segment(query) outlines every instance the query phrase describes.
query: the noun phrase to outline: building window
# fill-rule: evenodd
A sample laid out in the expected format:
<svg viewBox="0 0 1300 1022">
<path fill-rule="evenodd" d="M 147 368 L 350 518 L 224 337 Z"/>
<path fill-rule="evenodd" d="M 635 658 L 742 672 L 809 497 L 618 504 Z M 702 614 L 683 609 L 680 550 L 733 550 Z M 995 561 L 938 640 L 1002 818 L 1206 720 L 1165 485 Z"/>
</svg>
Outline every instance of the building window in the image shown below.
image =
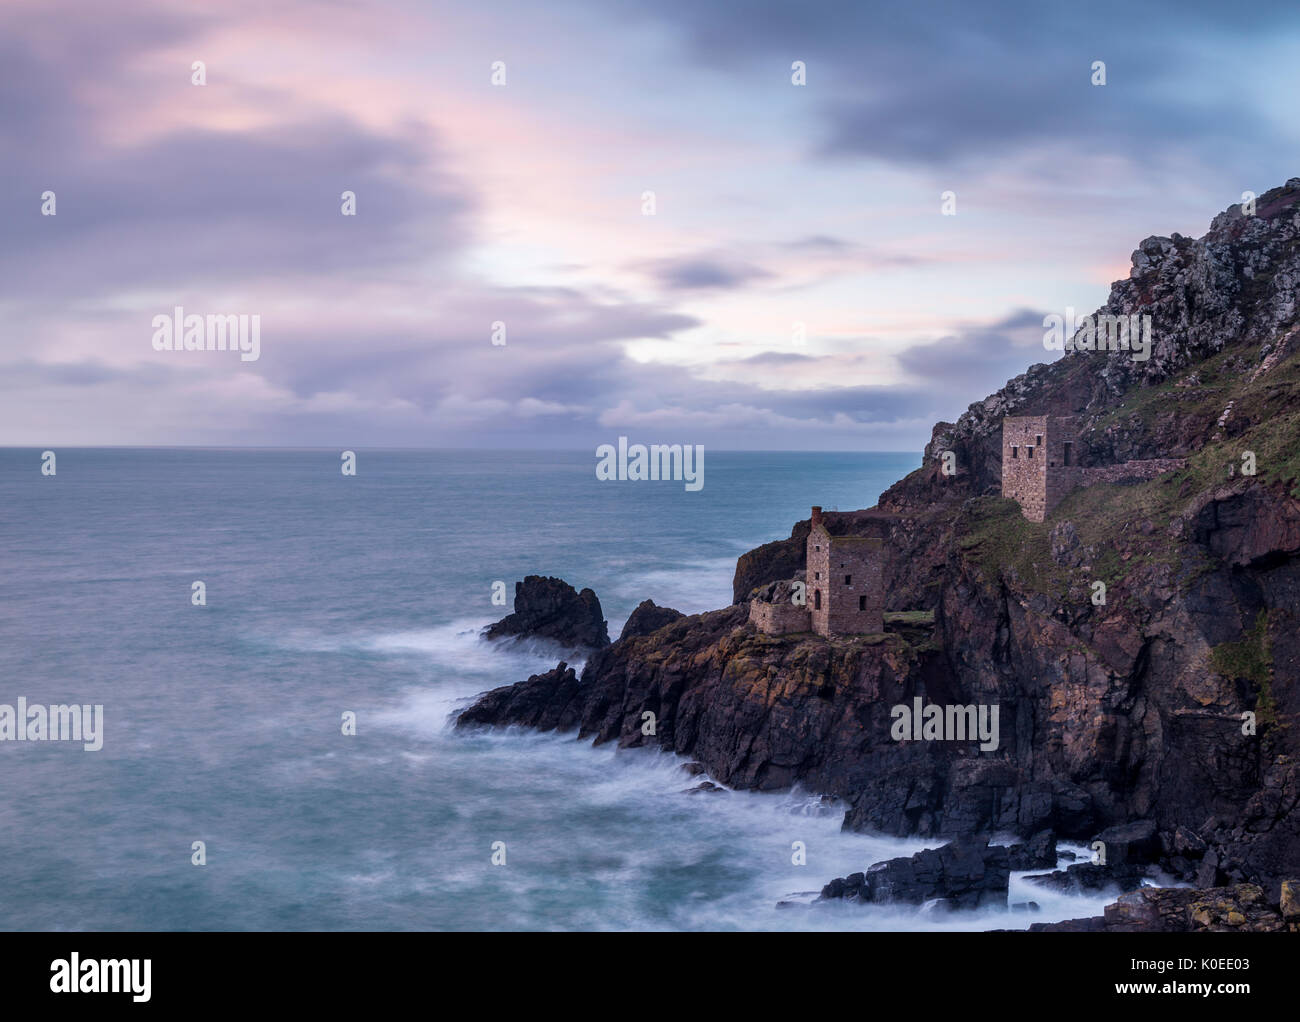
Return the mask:
<svg viewBox="0 0 1300 1022">
<path fill-rule="evenodd" d="M 1072 442 L 1063 442 L 1063 464 L 1066 466 L 1070 466 L 1072 461 Z"/>
<path fill-rule="evenodd" d="M 1012 459 L 1018 459 L 1019 445 L 1011 445 L 1011 455 Z"/>
<path fill-rule="evenodd" d="M 820 589 L 814 589 L 814 610 L 821 610 L 821 594 Z"/>
<path fill-rule="evenodd" d="M 1034 453 L 1034 446 L 1029 446 L 1026 448 L 1027 452 L 1027 457 L 1032 460 Z"/>
<path fill-rule="evenodd" d="M 851 575 L 845 574 L 845 586 L 851 586 Z"/>
<path fill-rule="evenodd" d="M 814 575 L 815 580 L 819 580 L 820 578 L 820 572 L 815 572 Z"/>
<path fill-rule="evenodd" d="M 821 546 L 817 545 L 815 547 L 815 552 L 820 552 L 820 547 Z"/>
<path fill-rule="evenodd" d="M 1042 446 L 1043 440 L 1042 435 L 1036 435 L 1036 446 Z"/>
<path fill-rule="evenodd" d="M 858 607 L 859 611 L 866 611 L 866 595 L 859 596 Z"/>
</svg>

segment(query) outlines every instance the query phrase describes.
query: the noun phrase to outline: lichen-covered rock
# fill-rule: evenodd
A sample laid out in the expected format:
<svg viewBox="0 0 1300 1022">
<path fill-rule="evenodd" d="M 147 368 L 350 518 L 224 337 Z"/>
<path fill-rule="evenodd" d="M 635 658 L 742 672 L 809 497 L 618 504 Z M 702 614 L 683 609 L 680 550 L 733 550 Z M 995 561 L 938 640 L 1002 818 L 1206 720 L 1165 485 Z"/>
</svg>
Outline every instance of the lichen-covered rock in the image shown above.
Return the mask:
<svg viewBox="0 0 1300 1022">
<path fill-rule="evenodd" d="M 1300 930 L 1300 923 L 1286 917 L 1278 905 L 1269 902 L 1263 889 L 1253 884 L 1242 883 L 1206 890 L 1146 887 L 1121 895 L 1115 903 L 1105 907 L 1104 916 L 1058 923 L 1030 925 L 1032 931 L 1076 932 L 1080 930 L 1115 932 L 1169 932 L 1228 931 L 1271 932 Z"/>
</svg>

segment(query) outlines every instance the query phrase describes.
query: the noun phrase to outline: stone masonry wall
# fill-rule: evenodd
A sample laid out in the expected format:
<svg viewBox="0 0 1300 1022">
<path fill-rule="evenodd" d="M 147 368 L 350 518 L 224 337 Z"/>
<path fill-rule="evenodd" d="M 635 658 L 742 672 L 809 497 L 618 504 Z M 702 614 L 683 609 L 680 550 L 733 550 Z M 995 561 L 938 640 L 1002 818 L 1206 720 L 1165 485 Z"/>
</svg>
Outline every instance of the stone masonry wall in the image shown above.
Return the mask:
<svg viewBox="0 0 1300 1022">
<path fill-rule="evenodd" d="M 1086 468 L 1082 470 L 1082 484 L 1106 483 L 1117 484 L 1142 482 L 1156 477 L 1170 471 L 1185 467 L 1187 459 L 1177 458 L 1166 458 L 1130 461 L 1115 465 Z"/>
<path fill-rule="evenodd" d="M 811 618 L 807 607 L 801 607 L 788 603 L 770 603 L 755 599 L 749 602 L 749 620 L 760 630 L 768 634 L 777 635 L 811 631 Z"/>
<path fill-rule="evenodd" d="M 1047 460 L 1037 438 L 1047 436 L 1048 416 L 1031 417 L 1010 417 L 1003 420 L 1002 447 L 1002 495 L 1018 501 L 1026 518 L 1035 521 L 1043 521 L 1047 512 Z"/>
<path fill-rule="evenodd" d="M 1076 437 L 1076 419 L 1066 416 L 1029 416 L 1006 418 L 1003 425 L 1003 496 L 1018 500 L 1026 518 L 1041 522 L 1073 490 L 1082 484 L 1085 470 L 1078 465 L 1079 452 Z"/>
<path fill-rule="evenodd" d="M 862 634 L 883 632 L 883 560 L 881 539 L 868 537 L 832 537 L 820 525 L 809 534 L 807 554 L 807 572 L 808 602 L 814 631 L 822 635 Z"/>
</svg>

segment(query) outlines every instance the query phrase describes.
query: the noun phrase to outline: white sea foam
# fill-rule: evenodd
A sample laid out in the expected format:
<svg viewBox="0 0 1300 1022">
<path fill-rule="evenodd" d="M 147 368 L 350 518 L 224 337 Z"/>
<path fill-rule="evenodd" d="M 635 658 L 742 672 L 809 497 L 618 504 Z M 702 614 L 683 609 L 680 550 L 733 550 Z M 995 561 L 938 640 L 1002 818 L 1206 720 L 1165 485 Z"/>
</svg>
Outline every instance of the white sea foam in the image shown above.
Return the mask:
<svg viewBox="0 0 1300 1022">
<path fill-rule="evenodd" d="M 841 831 L 843 809 L 800 789 L 782 793 L 686 792 L 706 778 L 683 772 L 684 758 L 656 749 L 625 750 L 575 741 L 575 736 L 509 728 L 459 733 L 448 728 L 453 714 L 481 692 L 552 668 L 560 657 L 551 643 L 530 641 L 487 642 L 480 636 L 487 619 L 463 619 L 432 627 L 326 638 L 305 633 L 280 639 L 281 647 L 371 655 L 415 668 L 421 683 L 375 694 L 359 714 L 362 728 L 392 733 L 402 770 L 451 816 L 429 834 L 445 846 L 433 871 L 399 863 L 355 871 L 341 878 L 352 890 L 368 890 L 389 899 L 408 895 L 458 914 L 451 918 L 421 916 L 421 924 L 546 929 L 968 930 L 1027 927 L 1030 923 L 1099 914 L 1115 895 L 1068 895 L 1038 887 L 1013 873 L 1008 901 L 1038 903 L 1039 912 L 992 911 L 944 913 L 922 906 L 874 906 L 814 901 L 825 882 L 943 842 Z M 693 583 L 682 589 L 682 572 L 652 572 L 628 578 L 612 591 L 660 601 L 688 612 L 729 603 L 730 570 L 720 574 L 721 562 L 697 565 L 685 574 Z M 340 765 L 318 761 L 283 765 L 302 782 L 321 780 Z M 490 866 L 488 846 L 499 839 L 509 848 L 509 869 Z M 795 841 L 806 849 L 806 866 L 792 863 Z M 725 581 L 725 600 L 716 594 Z"/>
</svg>

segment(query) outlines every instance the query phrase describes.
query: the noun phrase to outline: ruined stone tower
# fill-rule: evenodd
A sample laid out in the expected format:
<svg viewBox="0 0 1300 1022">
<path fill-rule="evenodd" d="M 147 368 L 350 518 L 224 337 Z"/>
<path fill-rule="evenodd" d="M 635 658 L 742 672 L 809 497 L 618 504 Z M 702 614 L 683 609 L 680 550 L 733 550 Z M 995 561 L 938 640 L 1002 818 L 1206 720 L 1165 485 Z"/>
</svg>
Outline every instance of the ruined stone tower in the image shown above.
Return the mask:
<svg viewBox="0 0 1300 1022">
<path fill-rule="evenodd" d="M 1025 518 L 1041 523 L 1069 492 L 1079 485 L 1082 477 L 1077 462 L 1078 457 L 1075 419 L 1065 416 L 1004 417 L 1002 435 L 1002 495 L 1018 501 Z"/>
<path fill-rule="evenodd" d="M 832 536 L 823 524 L 821 507 L 813 506 L 806 556 L 807 599 L 813 631 L 824 636 L 883 632 L 883 568 L 882 541 L 878 538 L 854 536 Z"/>
</svg>

